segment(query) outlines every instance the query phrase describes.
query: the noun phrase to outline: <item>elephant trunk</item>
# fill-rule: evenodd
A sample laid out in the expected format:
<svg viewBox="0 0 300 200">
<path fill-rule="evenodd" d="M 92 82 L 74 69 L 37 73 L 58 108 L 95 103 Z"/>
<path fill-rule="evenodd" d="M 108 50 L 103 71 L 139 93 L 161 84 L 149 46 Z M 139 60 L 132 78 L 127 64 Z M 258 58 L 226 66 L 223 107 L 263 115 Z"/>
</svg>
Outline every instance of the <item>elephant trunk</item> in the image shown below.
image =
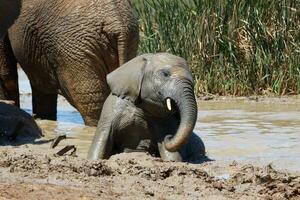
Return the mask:
<svg viewBox="0 0 300 200">
<path fill-rule="evenodd" d="M 197 105 L 193 89 L 193 84 L 188 81 L 185 83 L 178 84 L 184 86 L 181 88 L 177 88 L 177 92 L 174 93 L 176 93 L 174 100 L 178 109 L 178 111 L 180 115 L 180 123 L 176 133 L 174 136 L 169 135 L 165 137 L 164 141 L 165 145 L 165 147 L 167 150 L 172 152 L 177 151 L 188 141 L 193 131 L 197 118 Z"/>
</svg>

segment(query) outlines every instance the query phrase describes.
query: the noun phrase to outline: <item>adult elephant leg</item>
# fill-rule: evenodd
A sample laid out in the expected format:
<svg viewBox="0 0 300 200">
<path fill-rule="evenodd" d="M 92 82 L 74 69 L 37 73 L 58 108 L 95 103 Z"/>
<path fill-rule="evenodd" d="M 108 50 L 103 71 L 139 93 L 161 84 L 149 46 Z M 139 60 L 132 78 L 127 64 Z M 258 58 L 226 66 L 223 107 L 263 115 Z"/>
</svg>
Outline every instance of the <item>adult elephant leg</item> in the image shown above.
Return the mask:
<svg viewBox="0 0 300 200">
<path fill-rule="evenodd" d="M 35 118 L 45 119 L 52 120 L 56 120 L 57 118 L 57 98 L 58 94 L 57 93 L 51 94 L 44 93 L 40 90 L 31 85 L 32 91 L 32 99 L 33 113 L 35 116 Z"/>
<path fill-rule="evenodd" d="M 62 93 L 75 108 L 79 111 L 83 118 L 86 125 L 91 126 L 97 126 L 101 111 L 105 100 L 109 94 L 109 89 L 106 82 L 104 74 L 107 74 L 103 71 L 99 71 L 95 70 L 95 68 L 87 66 L 83 66 L 75 69 L 70 67 L 64 67 L 63 71 L 57 73 L 60 75 L 58 76 Z"/>
<path fill-rule="evenodd" d="M 19 93 L 18 80 L 17 67 L 17 63 L 12 51 L 10 43 L 8 38 L 7 35 L 4 39 L 0 39 L 0 99 L 10 100 L 14 101 L 16 106 L 19 106 Z"/>
</svg>

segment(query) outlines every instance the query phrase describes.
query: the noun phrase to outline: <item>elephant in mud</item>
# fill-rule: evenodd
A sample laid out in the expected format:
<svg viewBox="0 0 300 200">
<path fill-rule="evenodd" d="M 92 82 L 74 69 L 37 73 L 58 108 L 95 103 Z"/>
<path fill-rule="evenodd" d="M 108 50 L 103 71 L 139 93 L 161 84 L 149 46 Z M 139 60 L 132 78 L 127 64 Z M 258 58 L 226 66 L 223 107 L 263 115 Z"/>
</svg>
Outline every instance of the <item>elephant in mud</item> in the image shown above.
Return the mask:
<svg viewBox="0 0 300 200">
<path fill-rule="evenodd" d="M 157 156 L 161 156 L 164 160 L 183 161 L 194 162 L 205 157 L 205 147 L 202 141 L 193 131 L 197 117 L 197 105 L 194 94 L 194 82 L 186 61 L 182 58 L 166 53 L 159 53 L 157 54 L 147 54 L 139 56 L 126 63 L 119 68 L 107 75 L 107 80 L 111 93 L 105 101 L 97 129 L 88 154 L 88 159 L 107 159 L 113 154 L 122 152 L 139 151 L 145 151 Z"/>
<path fill-rule="evenodd" d="M 7 98 L 18 102 L 18 97 L 17 75 L 14 73 L 18 62 L 29 78 L 32 90 L 32 96 L 33 112 L 37 118 L 56 120 L 57 106 L 57 95 L 61 94 L 81 113 L 86 125 L 96 126 L 99 119 L 104 101 L 109 94 L 109 90 L 106 80 L 106 75 L 127 61 L 136 56 L 139 37 L 138 22 L 133 13 L 130 0 L 87 0 L 83 1 L 61 0 L 23 0 L 21 14 L 12 27 L 8 30 L 8 37 L 0 42 L 0 71 L 13 73 L 1 74 L 6 90 Z"/>
<path fill-rule="evenodd" d="M 39 138 L 43 135 L 40 129 L 34 120 L 29 114 L 15 106 L 5 103 L 2 101 L 0 101 L 0 138 L 7 138 L 8 140 L 12 140 L 17 139 L 20 137 L 27 139 L 34 139 Z"/>
</svg>

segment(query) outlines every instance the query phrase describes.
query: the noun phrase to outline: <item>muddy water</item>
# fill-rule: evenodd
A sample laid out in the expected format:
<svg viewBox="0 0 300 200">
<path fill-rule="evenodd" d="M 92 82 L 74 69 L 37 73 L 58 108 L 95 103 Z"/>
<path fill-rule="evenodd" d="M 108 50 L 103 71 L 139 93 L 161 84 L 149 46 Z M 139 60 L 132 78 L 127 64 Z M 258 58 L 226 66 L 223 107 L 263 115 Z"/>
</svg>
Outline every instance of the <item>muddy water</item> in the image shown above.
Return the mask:
<svg viewBox="0 0 300 200">
<path fill-rule="evenodd" d="M 251 162 L 249 163 L 264 164 L 272 163 L 277 168 L 282 169 L 286 169 L 300 172 L 300 104 L 286 103 L 240 101 L 228 102 L 207 102 L 201 101 L 199 104 L 198 120 L 196 125 L 195 132 L 201 136 L 205 143 L 208 155 L 212 158 L 218 160 L 230 161 L 233 160 Z M 80 114 L 61 97 L 59 97 L 58 118 L 58 122 L 44 121 L 38 121 L 46 136 L 43 140 L 51 139 L 57 134 L 66 134 L 70 136 L 57 147 L 58 150 L 68 144 L 76 145 L 77 149 L 77 154 L 82 157 L 85 157 L 92 138 L 96 128 L 84 126 Z M 21 105 L 26 111 L 31 112 L 31 104 L 30 87 L 26 79 L 24 74 L 20 71 L 20 90 L 22 94 L 21 101 Z M 42 145 L 48 148 L 49 144 L 47 143 Z"/>
<path fill-rule="evenodd" d="M 208 154 L 213 158 L 217 160 L 229 160 L 248 161 L 260 164 L 272 163 L 277 167 L 281 169 L 289 169 L 295 171 L 300 171 L 300 104 L 288 104 L 263 103 L 238 101 L 236 102 L 201 102 L 199 105 L 200 109 L 196 126 L 196 131 L 202 138 L 206 145 Z"/>
</svg>

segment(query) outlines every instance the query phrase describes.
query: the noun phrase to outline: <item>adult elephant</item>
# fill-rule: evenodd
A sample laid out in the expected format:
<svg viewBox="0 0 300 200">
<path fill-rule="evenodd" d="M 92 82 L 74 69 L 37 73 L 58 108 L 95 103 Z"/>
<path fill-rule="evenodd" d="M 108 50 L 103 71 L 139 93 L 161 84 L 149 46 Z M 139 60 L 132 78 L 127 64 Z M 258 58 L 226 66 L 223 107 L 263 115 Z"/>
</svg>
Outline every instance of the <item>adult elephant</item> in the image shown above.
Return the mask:
<svg viewBox="0 0 300 200">
<path fill-rule="evenodd" d="M 194 93 L 194 82 L 186 61 L 182 58 L 166 53 L 161 53 L 157 54 L 148 54 L 139 56 L 133 59 L 111 73 L 106 77 L 111 91 L 112 91 L 105 102 L 98 125 L 97 130 L 90 148 L 88 157 L 91 159 L 102 159 L 109 158 L 112 154 L 134 150 L 147 151 L 154 154 L 157 154 L 166 160 L 194 162 L 205 157 L 205 148 L 201 139 L 193 131 L 197 117 L 197 105 Z"/>
<path fill-rule="evenodd" d="M 3 38 L 7 31 L 7 30 L 13 23 L 16 19 L 20 13 L 21 5 L 21 0 L 0 0 L 0 40 Z M 0 100 L 2 99 L 6 99 L 7 95 L 4 88 L 4 81 L 1 79 L 5 78 L 7 80 L 13 79 L 16 75 L 16 70 L 14 71 L 9 71 L 9 69 L 4 69 L 0 68 Z M 5 61 L 0 59 L 0 67 Z M 0 43 L 0 49 L 4 48 L 3 44 Z M 10 81 L 7 81 L 6 84 L 8 85 Z M 17 81 L 13 81 L 14 84 Z M 1 55 L 1 50 L 0 52 L 0 57 Z"/>
<path fill-rule="evenodd" d="M 136 55 L 138 44 L 138 23 L 133 14 L 130 2 L 129 0 L 81 0 L 76 1 L 68 0 L 23 0 L 21 13 L 17 21 L 9 30 L 9 37 L 10 43 L 6 42 L 6 55 L 13 54 L 15 57 L 7 56 L 0 59 L 7 60 L 6 65 L 2 65 L 2 68 L 15 68 L 18 61 L 29 78 L 32 90 L 33 113 L 39 118 L 56 120 L 57 97 L 58 93 L 62 94 L 82 115 L 86 125 L 96 125 L 104 102 L 109 93 L 109 89 L 105 80 L 106 75 Z M 13 86 L 7 87 L 8 93 L 15 94 L 17 87 L 12 84 L 9 84 Z M 13 52 L 7 52 L 9 44 Z"/>
</svg>

